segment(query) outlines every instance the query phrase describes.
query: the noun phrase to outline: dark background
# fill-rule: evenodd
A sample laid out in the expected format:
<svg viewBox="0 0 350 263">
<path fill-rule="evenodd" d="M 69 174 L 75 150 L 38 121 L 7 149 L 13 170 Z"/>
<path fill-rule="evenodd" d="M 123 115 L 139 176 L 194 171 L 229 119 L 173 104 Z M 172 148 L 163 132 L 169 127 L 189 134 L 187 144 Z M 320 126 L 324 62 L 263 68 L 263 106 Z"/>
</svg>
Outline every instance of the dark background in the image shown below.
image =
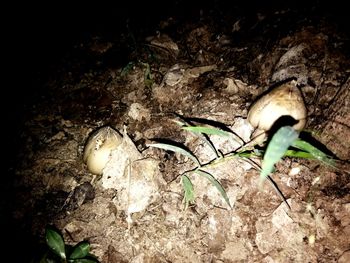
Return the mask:
<svg viewBox="0 0 350 263">
<path fill-rule="evenodd" d="M 2 88 L 15 98 L 22 97 L 26 99 L 41 87 L 34 87 L 32 82 L 36 80 L 38 72 L 49 74 L 48 69 L 77 41 L 95 33 L 100 34 L 116 34 L 126 30 L 127 25 L 137 32 L 142 30 L 154 33 L 160 20 L 172 16 L 178 19 L 195 21 L 199 19 L 199 10 L 214 10 L 213 14 L 218 15 L 217 20 L 221 19 L 220 14 L 236 16 L 244 16 L 244 14 L 254 14 L 261 10 L 279 10 L 288 8 L 299 10 L 307 16 L 316 15 L 327 17 L 336 23 L 344 30 L 348 30 L 349 26 L 348 12 L 345 1 L 335 0 L 331 1 L 311 0 L 282 1 L 272 0 L 261 1 L 255 0 L 225 1 L 221 0 L 203 1 L 196 0 L 158 1 L 150 0 L 146 1 L 116 0 L 114 1 L 46 1 L 37 3 L 30 1 L 24 2 L 12 2 L 8 7 L 2 7 L 2 11 L 6 17 L 2 23 L 4 28 L 2 35 L 2 40 L 6 48 L 3 49 L 3 54 L 8 57 L 7 67 L 13 74 L 13 84 L 19 81 L 26 85 L 21 85 L 16 88 Z"/>
</svg>

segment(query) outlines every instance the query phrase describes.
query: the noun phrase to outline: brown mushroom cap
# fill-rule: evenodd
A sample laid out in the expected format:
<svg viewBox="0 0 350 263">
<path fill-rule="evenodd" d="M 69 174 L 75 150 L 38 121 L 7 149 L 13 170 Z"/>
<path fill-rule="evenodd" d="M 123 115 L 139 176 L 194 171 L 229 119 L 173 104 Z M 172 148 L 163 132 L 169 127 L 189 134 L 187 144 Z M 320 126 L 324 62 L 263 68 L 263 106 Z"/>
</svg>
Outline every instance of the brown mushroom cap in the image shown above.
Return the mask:
<svg viewBox="0 0 350 263">
<path fill-rule="evenodd" d="M 289 116 L 293 118 L 298 122 L 293 127 L 297 130 L 302 130 L 305 126 L 306 122 L 307 112 L 301 91 L 299 89 L 296 85 L 296 81 L 292 80 L 277 87 L 263 96 L 254 103 L 250 109 L 248 113 L 248 121 L 253 127 L 264 131 L 268 131 L 272 126 L 280 117 L 285 116 Z"/>
</svg>

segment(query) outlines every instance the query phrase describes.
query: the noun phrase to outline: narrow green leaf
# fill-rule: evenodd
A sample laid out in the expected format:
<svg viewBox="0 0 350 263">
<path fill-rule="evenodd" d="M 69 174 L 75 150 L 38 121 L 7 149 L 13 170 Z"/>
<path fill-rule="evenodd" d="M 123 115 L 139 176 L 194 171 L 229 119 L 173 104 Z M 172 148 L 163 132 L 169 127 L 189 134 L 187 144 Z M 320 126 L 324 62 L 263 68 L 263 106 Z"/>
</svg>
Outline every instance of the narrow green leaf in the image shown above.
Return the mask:
<svg viewBox="0 0 350 263">
<path fill-rule="evenodd" d="M 46 242 L 47 244 L 54 253 L 62 259 L 66 260 L 65 248 L 65 244 L 63 238 L 60 233 L 59 233 L 50 227 L 47 227 L 45 237 L 46 235 Z"/>
<path fill-rule="evenodd" d="M 199 169 L 195 170 L 194 173 L 196 173 L 206 178 L 215 186 L 222 196 L 230 208 L 232 208 L 227 195 L 224 189 L 221 185 L 214 177 L 214 176 L 207 172 Z"/>
<path fill-rule="evenodd" d="M 307 152 L 303 151 L 289 150 L 287 150 L 284 155 L 286 157 L 304 158 L 307 159 L 315 159 L 315 157 L 311 154 Z"/>
<path fill-rule="evenodd" d="M 199 166 L 201 166 L 200 162 L 199 161 L 196 156 L 195 156 L 187 150 L 183 148 L 173 145 L 162 143 L 158 143 L 154 144 L 148 144 L 147 146 L 155 147 L 158 148 L 171 151 L 176 152 L 188 157 Z"/>
<path fill-rule="evenodd" d="M 290 149 L 285 152 L 284 157 L 292 157 L 299 158 L 312 159 L 316 159 L 311 153 L 303 151 L 291 150 Z M 263 152 L 264 151 L 259 150 L 259 151 L 248 150 L 244 150 L 230 155 L 235 155 L 239 157 L 251 158 L 252 157 L 258 157 L 262 156 Z M 225 157 L 226 159 L 226 156 Z"/>
<path fill-rule="evenodd" d="M 209 147 L 214 153 L 218 159 L 220 157 L 219 153 L 213 144 L 209 139 L 207 134 L 200 128 L 206 129 L 210 129 L 206 127 L 196 126 L 183 126 L 182 129 L 195 133 L 199 136 L 199 138 L 203 140 Z M 198 128 L 200 129 L 195 129 Z"/>
<path fill-rule="evenodd" d="M 203 134 L 208 135 L 215 135 L 223 137 L 228 138 L 230 142 L 233 146 L 236 142 L 240 144 L 245 142 L 237 135 L 233 133 L 226 131 L 223 130 L 219 128 L 214 127 L 196 126 L 183 126 L 182 129 L 203 135 Z M 215 153 L 218 159 L 220 157 L 217 150 L 216 149 L 213 144 L 204 137 L 204 138 L 201 137 L 210 147 Z"/>
<path fill-rule="evenodd" d="M 262 165 L 262 169 L 260 175 L 260 186 L 266 178 L 273 170 L 275 165 L 284 155 L 287 150 L 294 141 L 298 138 L 299 134 L 296 130 L 289 126 L 284 126 L 279 129 L 272 137 L 267 147 L 263 160 Z"/>
<path fill-rule="evenodd" d="M 321 151 L 320 150 L 304 140 L 298 139 L 292 144 L 292 146 L 298 149 L 305 151 L 309 153 L 316 159 L 328 165 L 333 166 L 334 166 L 334 160 L 331 158 L 326 154 Z"/>
<path fill-rule="evenodd" d="M 180 127 L 185 126 L 187 125 L 185 122 L 175 119 L 172 120 L 172 121 L 179 126 L 182 126 Z"/>
<path fill-rule="evenodd" d="M 209 135 L 216 135 L 227 138 L 232 142 L 244 143 L 244 142 L 239 136 L 234 133 L 222 130 L 222 129 L 214 127 L 194 126 L 186 126 L 181 128 L 183 128 L 183 129 L 197 133 L 201 133 Z"/>
<path fill-rule="evenodd" d="M 190 203 L 194 201 L 194 192 L 193 185 L 189 178 L 185 175 L 182 175 L 182 183 L 184 191 L 184 196 L 185 210 L 188 208 L 189 204 Z"/>
<path fill-rule="evenodd" d="M 83 242 L 80 242 L 76 245 L 73 248 L 73 250 L 69 257 L 69 259 L 78 259 L 86 257 L 89 253 L 90 249 L 90 245 L 89 242 L 85 241 L 81 241 Z"/>
<path fill-rule="evenodd" d="M 238 152 L 237 152 L 233 154 L 239 157 L 246 158 L 257 157 L 261 157 L 262 155 L 262 151 L 256 150 L 245 150 Z"/>
<path fill-rule="evenodd" d="M 202 133 L 210 135 L 216 135 L 224 137 L 230 137 L 231 135 L 230 133 L 217 128 L 212 127 L 196 126 L 184 126 L 186 127 L 182 127 L 182 129 L 196 133 Z"/>
</svg>

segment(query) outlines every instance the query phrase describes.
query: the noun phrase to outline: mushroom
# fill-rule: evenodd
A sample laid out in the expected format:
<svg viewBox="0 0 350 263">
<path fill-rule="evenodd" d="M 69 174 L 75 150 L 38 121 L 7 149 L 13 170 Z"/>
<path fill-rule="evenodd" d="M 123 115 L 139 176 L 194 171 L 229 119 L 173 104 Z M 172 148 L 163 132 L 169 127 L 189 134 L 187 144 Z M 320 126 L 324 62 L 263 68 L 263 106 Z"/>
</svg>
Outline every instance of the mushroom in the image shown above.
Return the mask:
<svg viewBox="0 0 350 263">
<path fill-rule="evenodd" d="M 122 141 L 122 137 L 119 132 L 110 127 L 106 126 L 99 129 L 92 134 L 87 141 L 84 150 L 83 160 L 87 165 L 88 170 L 92 173 L 96 175 L 101 175 L 110 157 L 111 151 L 115 149 L 120 145 Z"/>
<path fill-rule="evenodd" d="M 282 117 L 286 120 L 292 120 L 292 122 L 286 123 L 291 125 L 295 129 L 299 131 L 305 127 L 307 115 L 307 111 L 305 105 L 301 91 L 298 89 L 296 80 L 291 80 L 276 87 L 256 101 L 251 107 L 248 113 L 248 122 L 256 129 L 252 136 L 252 141 L 259 144 L 266 140 L 266 134 L 277 121 Z"/>
</svg>

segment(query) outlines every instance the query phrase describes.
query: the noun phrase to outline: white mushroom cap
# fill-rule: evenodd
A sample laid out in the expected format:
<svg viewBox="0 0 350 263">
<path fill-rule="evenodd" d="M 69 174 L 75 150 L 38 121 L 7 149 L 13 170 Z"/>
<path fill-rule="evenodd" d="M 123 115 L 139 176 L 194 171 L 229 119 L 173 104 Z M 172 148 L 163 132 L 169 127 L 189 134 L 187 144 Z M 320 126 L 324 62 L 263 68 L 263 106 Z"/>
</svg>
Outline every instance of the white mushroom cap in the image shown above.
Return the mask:
<svg viewBox="0 0 350 263">
<path fill-rule="evenodd" d="M 110 127 L 103 127 L 98 130 L 91 135 L 88 140 L 84 149 L 84 153 L 83 158 L 84 161 L 87 165 L 88 170 L 92 173 L 97 175 L 101 175 L 110 157 L 111 151 L 117 148 L 121 144 L 122 140 L 122 136 L 115 130 Z"/>
</svg>

